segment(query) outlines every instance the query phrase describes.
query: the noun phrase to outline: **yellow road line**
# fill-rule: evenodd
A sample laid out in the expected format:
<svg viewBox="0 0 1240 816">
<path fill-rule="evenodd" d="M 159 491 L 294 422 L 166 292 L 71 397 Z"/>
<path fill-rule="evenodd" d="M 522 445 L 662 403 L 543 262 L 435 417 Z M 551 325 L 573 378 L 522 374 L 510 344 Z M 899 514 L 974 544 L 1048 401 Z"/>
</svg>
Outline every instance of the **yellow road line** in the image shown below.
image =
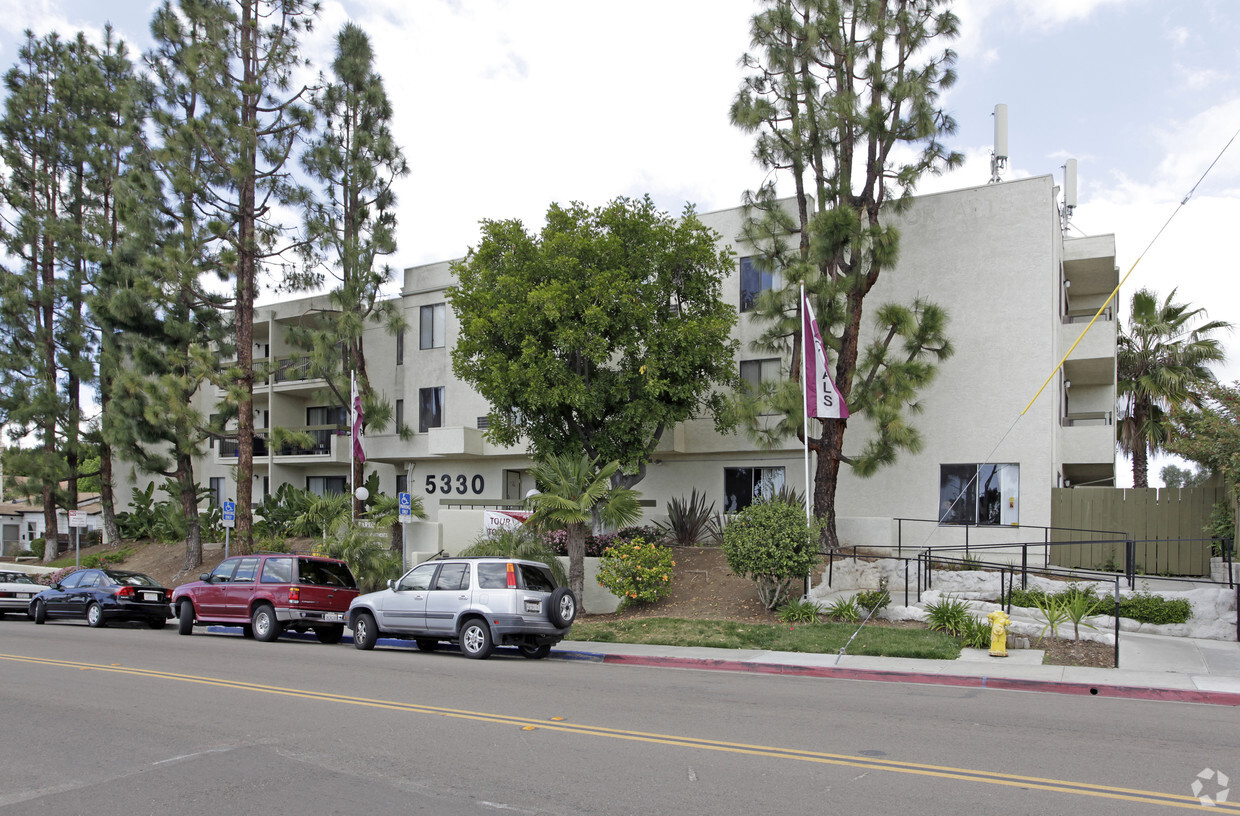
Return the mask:
<svg viewBox="0 0 1240 816">
<path fill-rule="evenodd" d="M 790 748 L 750 744 L 568 723 L 558 719 L 538 719 L 298 689 L 276 687 L 247 682 L 129 667 L 14 655 L 0 654 L 0 660 L 79 670 L 86 670 L 181 682 L 311 700 L 446 717 L 587 736 L 634 741 L 778 759 L 802 761 L 940 778 L 1181 808 L 1207 809 L 1196 797 L 1056 779 L 1006 774 L 999 776 L 990 771 L 879 759 Z M 1221 802 L 1207 808 L 1214 812 L 1240 812 L 1240 803 Z"/>
</svg>

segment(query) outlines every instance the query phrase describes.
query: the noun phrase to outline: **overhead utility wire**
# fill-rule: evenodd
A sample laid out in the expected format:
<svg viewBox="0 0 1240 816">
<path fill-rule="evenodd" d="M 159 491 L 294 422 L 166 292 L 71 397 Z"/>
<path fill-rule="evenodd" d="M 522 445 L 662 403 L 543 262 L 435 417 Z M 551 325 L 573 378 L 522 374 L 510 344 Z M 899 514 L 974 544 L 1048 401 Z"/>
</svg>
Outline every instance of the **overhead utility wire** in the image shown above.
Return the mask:
<svg viewBox="0 0 1240 816">
<path fill-rule="evenodd" d="M 1119 290 L 1178 213 L 1187 203 L 1195 192 L 1240 133 L 1239 128 L 1201 176 L 1172 212 L 1107 298 L 1084 329 L 1053 370 L 1022 412 L 1021 416 L 1025 415 L 1062 367 L 1070 355 L 1103 313 L 1112 300 L 1116 298 L 1116 306 L 1118 307 L 1117 295 Z"/>
<path fill-rule="evenodd" d="M 1105 301 L 1027 405 L 1013 421 L 983 461 L 991 465 L 991 459 L 1021 419 L 1025 415 L 1062 367 L 1072 352 L 1092 327 L 1146 254 L 1166 229 L 1177 214 L 1187 203 L 1221 158 L 1240 134 L 1238 129 L 1173 211 Z M 948 508 L 949 513 L 964 496 L 968 488 L 977 478 L 976 473 L 969 481 Z M 941 519 L 923 541 L 922 548 L 926 545 L 942 524 Z"/>
</svg>

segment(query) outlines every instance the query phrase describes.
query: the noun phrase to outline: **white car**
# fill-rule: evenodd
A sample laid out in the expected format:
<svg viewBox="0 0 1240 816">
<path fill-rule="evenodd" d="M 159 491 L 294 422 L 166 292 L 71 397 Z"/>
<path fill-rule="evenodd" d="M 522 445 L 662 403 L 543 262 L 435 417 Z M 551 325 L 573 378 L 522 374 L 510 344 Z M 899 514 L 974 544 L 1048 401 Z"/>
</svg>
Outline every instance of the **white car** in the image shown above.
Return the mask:
<svg viewBox="0 0 1240 816">
<path fill-rule="evenodd" d="M 47 588 L 36 582 L 32 576 L 24 572 L 12 570 L 0 570 L 0 617 L 9 612 L 19 612 L 29 618 L 29 609 L 32 598 Z"/>
<path fill-rule="evenodd" d="M 556 586 L 550 569 L 544 563 L 501 557 L 452 557 L 425 562 L 389 584 L 390 588 L 354 598 L 348 612 L 356 649 L 372 650 L 381 634 L 414 640 L 420 650 L 433 651 L 441 641 L 456 642 L 465 656 L 477 659 L 487 658 L 498 645 L 515 645 L 523 656 L 533 659 L 544 658 L 568 633 L 577 611 L 576 598 L 568 588 Z"/>
</svg>

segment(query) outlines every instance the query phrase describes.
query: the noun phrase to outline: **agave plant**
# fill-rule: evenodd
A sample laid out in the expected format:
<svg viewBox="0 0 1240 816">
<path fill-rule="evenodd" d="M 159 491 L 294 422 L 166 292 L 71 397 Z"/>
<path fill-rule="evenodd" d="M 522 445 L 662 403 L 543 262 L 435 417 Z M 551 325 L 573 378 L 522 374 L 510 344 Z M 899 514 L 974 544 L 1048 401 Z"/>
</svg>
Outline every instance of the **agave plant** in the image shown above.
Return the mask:
<svg viewBox="0 0 1240 816">
<path fill-rule="evenodd" d="M 705 493 L 700 494 L 694 489 L 689 500 L 672 498 L 668 504 L 668 520 L 666 524 L 655 523 L 659 533 L 668 543 L 684 546 L 694 546 L 703 543 L 717 544 L 721 537 L 721 528 L 713 501 L 708 507 Z"/>
</svg>

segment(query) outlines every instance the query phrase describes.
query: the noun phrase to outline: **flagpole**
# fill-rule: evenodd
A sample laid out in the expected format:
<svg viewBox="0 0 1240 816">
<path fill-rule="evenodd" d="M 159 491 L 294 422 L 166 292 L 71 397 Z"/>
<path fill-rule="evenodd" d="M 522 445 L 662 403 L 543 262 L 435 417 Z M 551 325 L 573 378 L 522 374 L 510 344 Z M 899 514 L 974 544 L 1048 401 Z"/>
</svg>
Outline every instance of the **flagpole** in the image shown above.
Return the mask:
<svg viewBox="0 0 1240 816">
<path fill-rule="evenodd" d="M 807 368 L 807 355 L 811 346 L 811 338 L 807 338 L 805 330 L 807 319 L 805 311 L 805 290 L 803 281 L 800 286 L 800 299 L 802 330 L 802 340 L 801 349 L 802 355 L 801 366 L 803 420 L 805 507 L 807 520 L 807 527 L 811 527 L 813 522 L 810 481 L 809 436 L 808 383 Z M 807 574 L 806 585 L 806 596 L 812 587 L 812 570 Z"/>
<path fill-rule="evenodd" d="M 356 460 L 356 439 L 357 419 L 356 412 L 357 394 L 356 373 L 354 369 L 351 374 L 350 417 L 350 447 L 349 480 L 350 487 L 349 496 L 350 518 L 356 520 L 356 487 L 355 482 Z"/>
</svg>

